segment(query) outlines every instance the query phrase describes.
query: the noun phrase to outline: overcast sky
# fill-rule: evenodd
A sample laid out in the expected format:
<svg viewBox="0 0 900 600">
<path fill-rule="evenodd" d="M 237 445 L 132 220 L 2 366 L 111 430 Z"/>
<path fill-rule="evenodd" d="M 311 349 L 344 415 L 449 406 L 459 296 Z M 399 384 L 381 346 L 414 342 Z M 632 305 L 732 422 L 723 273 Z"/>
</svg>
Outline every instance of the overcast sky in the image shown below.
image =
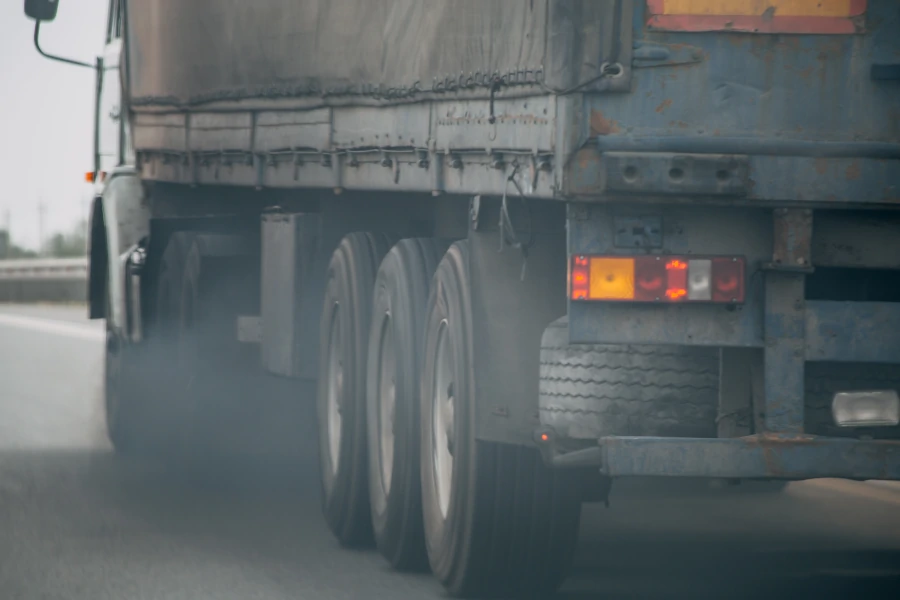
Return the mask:
<svg viewBox="0 0 900 600">
<path fill-rule="evenodd" d="M 90 186 L 84 182 L 85 173 L 92 169 L 94 73 L 89 69 L 67 65 L 41 57 L 33 47 L 33 22 L 25 17 L 22 0 L 0 0 L 0 183 L 0 229 L 5 226 L 8 213 L 14 243 L 32 248 L 38 245 L 38 206 L 41 201 L 46 205 L 44 233 L 46 238 L 54 231 L 69 231 L 86 213 L 90 196 Z M 103 48 L 108 0 L 61 0 L 57 20 L 42 26 L 41 39 L 45 51 L 91 63 Z"/>
</svg>

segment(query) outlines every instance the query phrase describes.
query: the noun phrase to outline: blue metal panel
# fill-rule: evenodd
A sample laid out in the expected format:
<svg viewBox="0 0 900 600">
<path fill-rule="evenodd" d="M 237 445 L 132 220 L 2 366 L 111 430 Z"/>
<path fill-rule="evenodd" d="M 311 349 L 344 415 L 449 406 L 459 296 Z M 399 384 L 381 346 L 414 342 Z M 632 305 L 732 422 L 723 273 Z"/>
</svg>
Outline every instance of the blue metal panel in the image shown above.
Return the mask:
<svg viewBox="0 0 900 600">
<path fill-rule="evenodd" d="M 838 150 L 827 143 L 791 144 L 782 145 L 779 140 L 758 144 L 760 151 L 813 153 L 817 156 L 796 156 L 728 154 L 722 152 L 747 152 L 754 144 L 749 141 L 697 137 L 659 138 L 621 138 L 605 137 L 597 140 L 597 148 L 583 148 L 566 169 L 565 193 L 572 196 L 595 198 L 602 196 L 654 195 L 688 199 L 701 195 L 713 196 L 736 203 L 748 201 L 777 202 L 812 201 L 826 205 L 866 203 L 900 204 L 900 159 L 865 158 L 850 153 L 875 153 L 881 146 L 862 144 L 839 145 L 848 156 L 821 156 L 826 150 Z M 900 158 L 900 145 L 890 145 L 892 155 Z M 709 166 L 701 169 L 684 169 L 684 164 Z M 668 151 L 635 151 L 641 148 L 666 148 Z M 670 177 L 670 172 L 684 173 L 688 176 Z"/>
<path fill-rule="evenodd" d="M 792 200 L 851 203 L 860 202 L 898 203 L 900 199 L 900 90 L 895 81 L 872 77 L 873 64 L 898 61 L 900 38 L 896 33 L 900 18 L 900 4 L 892 0 L 870 0 L 866 20 L 868 32 L 858 35 L 764 35 L 733 33 L 646 32 L 641 1 L 635 16 L 635 42 L 691 49 L 690 56 L 700 60 L 634 69 L 632 94 L 585 95 L 585 137 L 593 139 L 599 152 L 630 152 L 738 154 L 749 156 L 751 188 L 747 198 L 767 201 Z M 571 163 L 577 169 L 589 168 L 590 160 L 583 164 Z"/>
<path fill-rule="evenodd" d="M 634 70 L 633 95 L 595 97 L 594 104 L 608 119 L 617 122 L 622 134 L 628 126 L 630 135 L 688 135 L 702 137 L 744 137 L 768 139 L 844 142 L 884 142 L 895 144 L 900 140 L 900 92 L 892 82 L 872 81 L 870 66 L 891 48 L 895 63 L 900 45 L 896 36 L 900 6 L 895 0 L 869 0 L 865 35 L 765 35 L 730 33 L 704 33 L 650 32 L 644 26 L 643 1 L 635 16 L 635 38 L 666 44 L 683 44 L 696 49 L 705 59 L 700 63 Z"/>
<path fill-rule="evenodd" d="M 818 361 L 884 363 L 900 363 L 900 303 L 808 301 L 806 305 L 806 360 Z"/>
<path fill-rule="evenodd" d="M 631 437 L 607 437 L 600 440 L 603 473 L 612 476 L 660 476 L 683 477 L 800 479 L 826 477 L 842 477 L 858 479 L 900 479 L 900 441 L 867 441 L 799 435 L 774 435 L 770 434 L 727 439 Z"/>
<path fill-rule="evenodd" d="M 900 206 L 900 160 L 848 157 L 838 158 L 812 157 L 754 156 L 750 160 L 750 170 L 751 192 L 746 196 L 749 200 L 772 201 L 813 201 L 829 205 L 842 204 L 877 203 Z M 896 148 L 900 153 L 900 144 Z"/>
<path fill-rule="evenodd" d="M 570 302 L 569 315 L 570 343 L 602 343 L 752 347 L 762 347 L 762 285 L 757 285 L 749 291 L 747 303 L 741 306 L 705 305 L 671 305 L 588 302 Z"/>
<path fill-rule="evenodd" d="M 804 415 L 804 365 L 805 357 L 804 278 L 801 274 L 770 272 L 766 274 L 764 374 L 764 405 L 763 414 L 765 431 L 783 433 L 797 433 L 803 431 Z"/>
</svg>

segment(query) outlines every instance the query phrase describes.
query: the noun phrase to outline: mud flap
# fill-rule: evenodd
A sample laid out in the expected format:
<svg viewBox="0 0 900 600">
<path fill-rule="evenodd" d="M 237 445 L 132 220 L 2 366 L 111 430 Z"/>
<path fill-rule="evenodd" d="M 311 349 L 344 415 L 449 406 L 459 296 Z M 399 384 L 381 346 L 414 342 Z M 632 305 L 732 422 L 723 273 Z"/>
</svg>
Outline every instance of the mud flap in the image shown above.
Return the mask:
<svg viewBox="0 0 900 600">
<path fill-rule="evenodd" d="M 533 446 L 533 433 L 539 425 L 538 406 L 540 343 L 544 328 L 567 312 L 566 283 L 565 204 L 554 205 L 530 201 L 530 208 L 517 198 L 509 202 L 510 220 L 517 238 L 524 243 L 524 250 L 504 242 L 501 252 L 500 199 L 482 199 L 473 205 L 469 234 L 471 287 L 473 319 L 473 364 L 476 390 L 476 437 L 481 440 Z"/>
</svg>

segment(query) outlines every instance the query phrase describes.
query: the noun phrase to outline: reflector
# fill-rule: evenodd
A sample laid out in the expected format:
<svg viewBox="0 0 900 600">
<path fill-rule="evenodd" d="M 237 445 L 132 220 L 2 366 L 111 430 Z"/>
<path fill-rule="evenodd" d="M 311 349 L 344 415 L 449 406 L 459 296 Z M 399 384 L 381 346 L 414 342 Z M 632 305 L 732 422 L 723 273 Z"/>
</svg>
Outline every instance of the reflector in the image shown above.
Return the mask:
<svg viewBox="0 0 900 600">
<path fill-rule="evenodd" d="M 713 283 L 712 300 L 718 302 L 742 302 L 744 298 L 744 261 L 733 258 L 712 258 L 712 277 Z"/>
<path fill-rule="evenodd" d="M 677 259 L 673 259 L 666 262 L 667 282 L 666 297 L 671 300 L 680 300 L 687 295 L 687 262 Z"/>
<path fill-rule="evenodd" d="M 711 284 L 711 280 L 712 260 L 690 260 L 688 263 L 688 299 L 693 300 L 708 301 L 712 299 Z"/>
<path fill-rule="evenodd" d="M 589 286 L 589 298 L 594 299 L 608 299 L 629 300 L 634 298 L 634 280 L 635 260 L 631 258 L 599 258 L 595 257 L 590 259 Z"/>
<path fill-rule="evenodd" d="M 588 259 L 583 256 L 575 256 L 572 261 L 572 265 L 570 273 L 570 279 L 571 297 L 573 300 L 588 299 L 589 287 L 589 280 Z"/>
</svg>

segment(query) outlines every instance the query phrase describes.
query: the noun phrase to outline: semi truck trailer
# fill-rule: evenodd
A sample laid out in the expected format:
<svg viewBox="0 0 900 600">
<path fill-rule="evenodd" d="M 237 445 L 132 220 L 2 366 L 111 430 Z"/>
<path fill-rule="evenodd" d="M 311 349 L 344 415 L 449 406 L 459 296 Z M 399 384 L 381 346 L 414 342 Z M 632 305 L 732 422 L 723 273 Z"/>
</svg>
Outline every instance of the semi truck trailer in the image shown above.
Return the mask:
<svg viewBox="0 0 900 600">
<path fill-rule="evenodd" d="M 428 567 L 453 596 L 548 593 L 560 585 L 575 547 L 581 502 L 603 501 L 617 477 L 697 478 L 721 481 L 900 478 L 900 5 L 892 0 L 215 0 L 110 0 L 105 52 L 93 63 L 47 55 L 94 69 L 97 95 L 89 285 L 89 315 L 107 323 L 106 405 L 109 436 L 118 453 L 192 451 L 203 425 L 227 401 L 262 406 L 263 380 L 316 381 L 316 410 L 324 519 L 342 545 L 371 540 L 395 569 Z M 39 28 L 56 17 L 56 0 L 25 0 L 40 52 Z"/>
</svg>

